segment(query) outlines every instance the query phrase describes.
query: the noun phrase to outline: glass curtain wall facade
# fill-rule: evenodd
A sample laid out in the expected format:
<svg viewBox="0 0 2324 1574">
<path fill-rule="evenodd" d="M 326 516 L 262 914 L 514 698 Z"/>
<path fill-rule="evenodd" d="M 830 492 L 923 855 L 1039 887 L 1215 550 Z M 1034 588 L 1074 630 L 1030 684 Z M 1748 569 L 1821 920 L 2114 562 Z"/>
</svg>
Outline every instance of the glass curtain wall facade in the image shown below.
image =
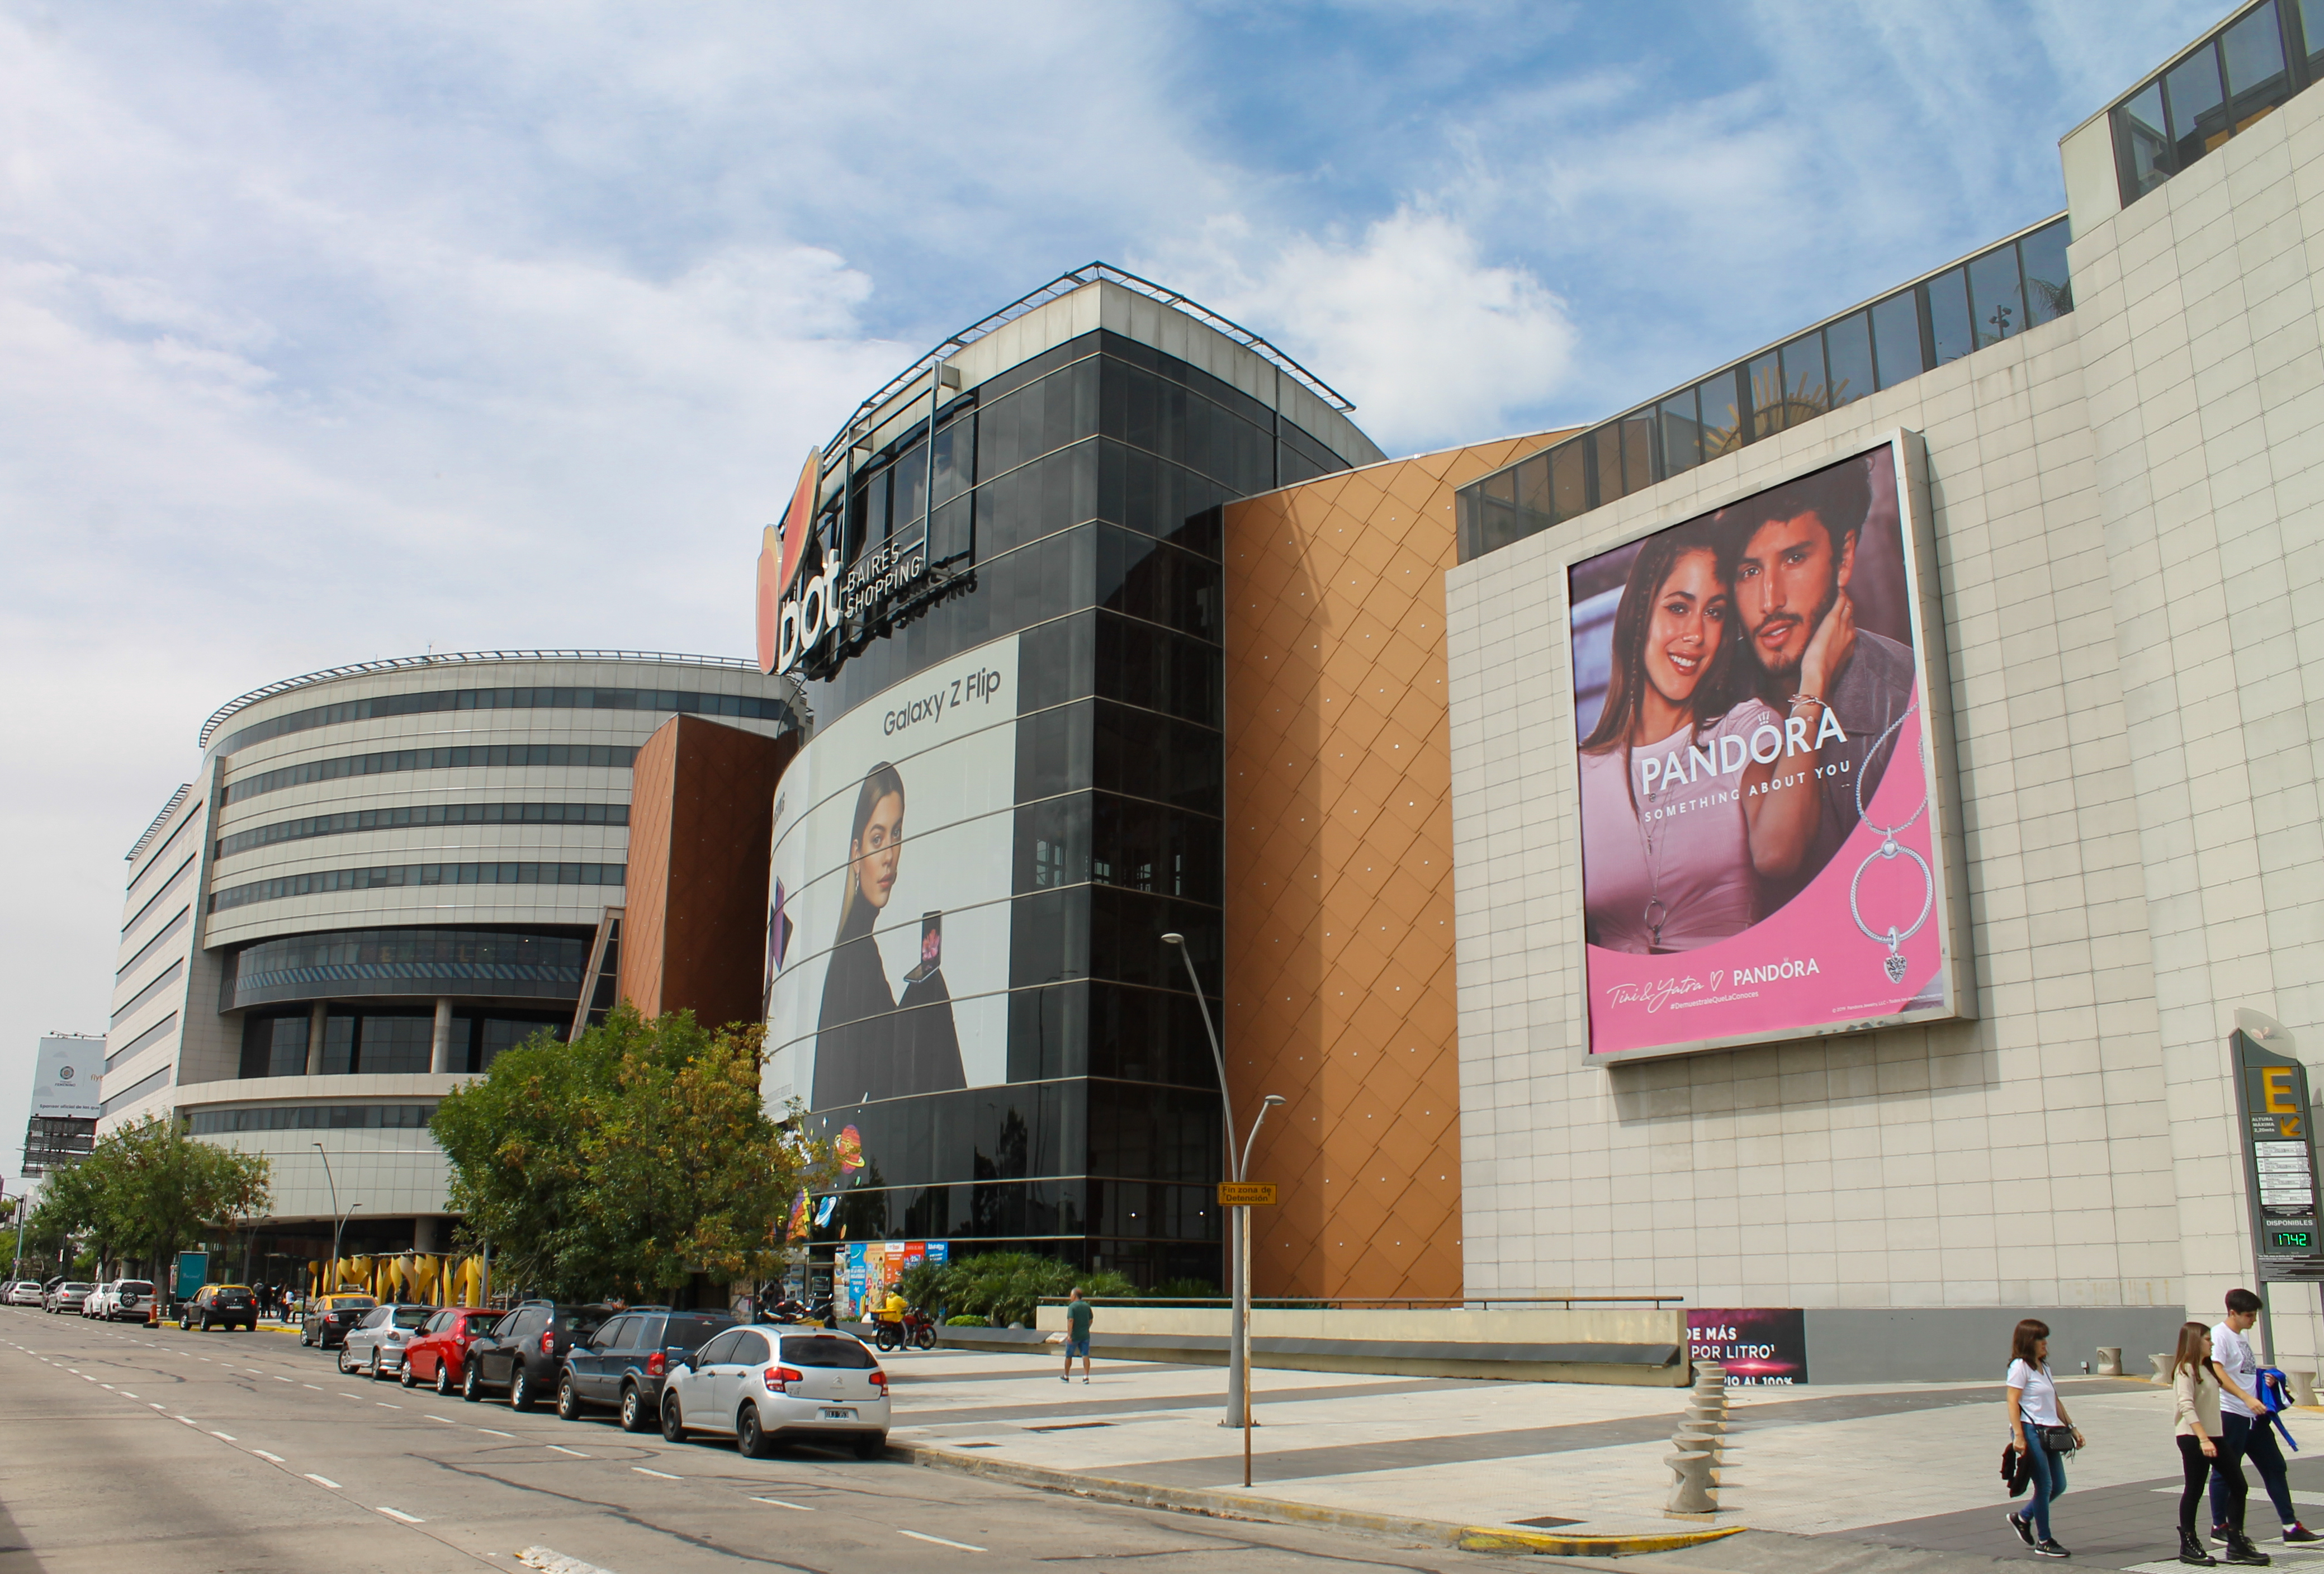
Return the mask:
<svg viewBox="0 0 2324 1574">
<path fill-rule="evenodd" d="M 1218 1280 L 1222 1232 L 1212 1193 L 1223 1162 L 1217 1072 L 1184 965 L 1159 937 L 1180 932 L 1219 1013 L 1222 834 L 1222 504 L 1349 466 L 1323 442 L 1226 383 L 1136 340 L 1103 329 L 1083 334 L 984 382 L 940 412 L 931 465 L 927 419 L 869 456 L 855 455 L 818 528 L 848 561 L 930 519 L 929 561 L 973 561 L 973 571 L 907 624 L 860 640 L 805 687 L 819 727 L 934 662 L 1020 632 L 1006 1083 L 813 1111 L 819 1129 L 858 1128 L 866 1162 L 814 1240 L 940 1239 L 1038 1251 L 1153 1282 L 1182 1275 Z"/>
</svg>

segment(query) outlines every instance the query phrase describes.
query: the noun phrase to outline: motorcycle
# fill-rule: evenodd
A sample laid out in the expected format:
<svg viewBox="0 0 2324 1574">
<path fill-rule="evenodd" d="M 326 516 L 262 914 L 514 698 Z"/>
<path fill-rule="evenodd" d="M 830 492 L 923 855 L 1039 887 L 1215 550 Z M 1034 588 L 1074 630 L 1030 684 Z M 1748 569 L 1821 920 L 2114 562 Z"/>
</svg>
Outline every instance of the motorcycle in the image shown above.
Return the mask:
<svg viewBox="0 0 2324 1574">
<path fill-rule="evenodd" d="M 912 1347 L 930 1351 L 937 1346 L 935 1319 L 927 1312 L 916 1309 L 908 1309 L 897 1323 L 882 1321 L 876 1326 L 874 1339 L 876 1347 L 882 1351 L 891 1351 L 900 1347 Z"/>
</svg>

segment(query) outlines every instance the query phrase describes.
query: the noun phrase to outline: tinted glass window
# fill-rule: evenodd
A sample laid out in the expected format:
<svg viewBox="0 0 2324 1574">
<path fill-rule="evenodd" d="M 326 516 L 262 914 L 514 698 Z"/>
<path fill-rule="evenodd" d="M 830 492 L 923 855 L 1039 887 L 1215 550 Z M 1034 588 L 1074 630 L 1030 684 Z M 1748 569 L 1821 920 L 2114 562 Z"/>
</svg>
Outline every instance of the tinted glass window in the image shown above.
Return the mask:
<svg viewBox="0 0 2324 1574">
<path fill-rule="evenodd" d="M 1568 441 L 1551 451 L 1551 490 L 1556 518 L 1571 518 L 1588 510 L 1585 449 L 1580 441 Z"/>
<path fill-rule="evenodd" d="M 2208 43 L 2165 74 L 2164 82 L 2172 129 L 2175 166 L 2183 170 L 2227 138 L 2227 132 L 2216 49 Z"/>
<path fill-rule="evenodd" d="M 2115 123 L 2122 199 L 2126 204 L 2162 184 L 2171 172 L 2170 143 L 2160 81 L 2152 83 L 2116 110 Z"/>
<path fill-rule="evenodd" d="M 2311 62 L 2324 61 L 2324 0 L 2299 0 L 2298 13 L 2305 40 L 2305 46 Z"/>
<path fill-rule="evenodd" d="M 2286 82 L 2282 38 L 2274 4 L 2264 4 L 2227 28 L 2221 35 L 2221 52 L 2237 132 L 2280 100 Z"/>
<path fill-rule="evenodd" d="M 1697 389 L 1700 401 L 1704 459 L 1709 459 L 1731 451 L 1740 445 L 1741 419 L 1737 389 L 1737 373 L 1730 371 L 1703 382 Z"/>
<path fill-rule="evenodd" d="M 675 1315 L 669 1318 L 659 1335 L 650 1341 L 658 1347 L 669 1347 L 697 1349 L 719 1331 L 731 1326 L 731 1319 L 720 1315 L 696 1314 L 692 1315 Z"/>
<path fill-rule="evenodd" d="M 698 1364 L 706 1367 L 729 1362 L 737 1345 L 740 1330 L 730 1330 L 707 1343 L 700 1349 L 696 1357 Z"/>
<path fill-rule="evenodd" d="M 605 1314 L 598 1310 L 584 1308 L 558 1308 L 552 1313 L 554 1323 L 574 1340 L 580 1341 L 588 1338 L 604 1321 Z"/>
<path fill-rule="evenodd" d="M 788 1336 L 781 1338 L 781 1357 L 786 1363 L 806 1367 L 818 1367 L 827 1369 L 868 1370 L 878 1366 L 871 1351 L 855 1339 L 826 1336 Z"/>
<path fill-rule="evenodd" d="M 1868 318 L 1858 312 L 1828 326 L 1824 335 L 1829 370 L 1829 403 L 1835 409 L 1874 392 L 1875 383 Z"/>
<path fill-rule="evenodd" d="M 2029 326 L 2048 322 L 2070 311 L 2072 304 L 2067 262 L 2067 248 L 2070 236 L 2068 225 L 2061 220 L 2024 237 L 2019 243 L 2027 307 Z"/>
<path fill-rule="evenodd" d="M 398 1308 L 394 1312 L 395 1326 L 407 1329 L 419 1329 L 428 1326 L 432 1322 L 434 1315 L 428 1308 L 421 1306 Z"/>
<path fill-rule="evenodd" d="M 1824 359 L 1823 335 L 1812 332 L 1792 341 L 1782 347 L 1781 356 L 1787 408 L 1784 424 L 1793 425 L 1832 408 Z"/>
<path fill-rule="evenodd" d="M 1689 389 L 1665 400 L 1659 408 L 1661 432 L 1666 473 L 1674 475 L 1696 465 L 1701 460 L 1700 429 L 1694 390 Z"/>
<path fill-rule="evenodd" d="M 2023 329 L 2025 315 L 2015 246 L 2004 246 L 1971 261 L 1969 272 L 1976 342 L 1979 347 L 1998 342 Z"/>
<path fill-rule="evenodd" d="M 1596 502 L 1600 505 L 1617 500 L 1626 494 L 1622 473 L 1618 428 L 1613 423 L 1608 423 L 1591 435 L 1590 443 L 1593 449 L 1597 479 Z"/>
<path fill-rule="evenodd" d="M 644 1319 L 632 1317 L 618 1317 L 606 1322 L 590 1341 L 593 1347 L 601 1350 L 610 1350 L 628 1347 L 630 1338 Z"/>
<path fill-rule="evenodd" d="M 1976 342 L 1972 332 L 1965 269 L 1956 268 L 1930 281 L 1926 286 L 1937 365 L 1941 365 L 1971 353 Z"/>
<path fill-rule="evenodd" d="M 758 1365 L 771 1360 L 771 1352 L 765 1336 L 752 1331 L 742 1330 L 738 1332 L 737 1339 L 733 1353 L 725 1358 L 730 1362 L 746 1365 Z"/>
<path fill-rule="evenodd" d="M 1878 388 L 1886 389 L 1919 375 L 1925 370 L 1918 304 L 1914 292 L 1904 291 L 1877 304 L 1870 311 L 1873 332 Z"/>
<path fill-rule="evenodd" d="M 1755 438 L 1762 438 L 1782 430 L 1784 424 L 1784 384 L 1776 353 L 1771 352 L 1750 360 L 1746 370 L 1748 395 L 1751 404 L 1752 428 Z"/>
</svg>

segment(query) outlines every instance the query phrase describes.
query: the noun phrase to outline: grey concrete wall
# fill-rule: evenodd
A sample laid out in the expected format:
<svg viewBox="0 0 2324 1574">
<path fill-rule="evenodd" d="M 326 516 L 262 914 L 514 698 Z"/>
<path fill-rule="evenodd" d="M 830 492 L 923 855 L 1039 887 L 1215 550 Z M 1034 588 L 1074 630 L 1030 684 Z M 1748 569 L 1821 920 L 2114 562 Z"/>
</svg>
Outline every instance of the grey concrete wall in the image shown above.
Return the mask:
<svg viewBox="0 0 2324 1574">
<path fill-rule="evenodd" d="M 1810 1309 L 1804 1314 L 1809 1379 L 1812 1384 L 1913 1381 L 2000 1381 L 2008 1367 L 2011 1334 L 2020 1319 L 2035 1317 L 2051 1326 L 2050 1361 L 2053 1373 L 2079 1375 L 2085 1360 L 2095 1369 L 2098 1347 L 2121 1347 L 2126 1375 L 2141 1375 L 2149 1371 L 2148 1354 L 2172 1349 L 2183 1318 L 2180 1309 L 2164 1307 L 1907 1308 L 1904 1309 Z"/>
</svg>

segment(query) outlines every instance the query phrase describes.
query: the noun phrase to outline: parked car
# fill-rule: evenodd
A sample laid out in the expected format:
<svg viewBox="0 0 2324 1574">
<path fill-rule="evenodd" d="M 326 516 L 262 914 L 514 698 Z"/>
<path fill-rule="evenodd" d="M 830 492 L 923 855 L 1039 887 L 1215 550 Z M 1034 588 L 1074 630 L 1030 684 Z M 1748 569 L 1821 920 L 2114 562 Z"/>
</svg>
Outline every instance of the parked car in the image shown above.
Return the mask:
<svg viewBox="0 0 2324 1574">
<path fill-rule="evenodd" d="M 553 1390 L 565 1356 L 573 1344 L 587 1340 L 606 1319 L 607 1308 L 557 1305 L 545 1301 L 529 1301 L 511 1311 L 487 1334 L 474 1340 L 466 1353 L 461 1393 L 467 1401 L 480 1401 L 490 1391 L 505 1391 L 512 1409 L 524 1410 L 537 1398 Z"/>
<path fill-rule="evenodd" d="M 337 1364 L 341 1373 L 365 1373 L 375 1380 L 402 1371 L 408 1344 L 434 1319 L 436 1309 L 424 1304 L 383 1303 L 366 1312 L 359 1323 L 344 1337 Z"/>
<path fill-rule="evenodd" d="M 877 1458 L 885 1449 L 890 1409 L 887 1379 L 872 1351 L 851 1335 L 836 1331 L 760 1326 L 731 1328 L 705 1345 L 692 1362 L 671 1372 L 660 1403 L 663 1437 L 676 1443 L 694 1430 L 733 1435 L 745 1457 L 765 1458 L 785 1440 L 806 1440 L 853 1447 L 860 1458 Z"/>
<path fill-rule="evenodd" d="M 736 1323 L 733 1316 L 718 1310 L 675 1311 L 660 1307 L 640 1307 L 610 1318 L 586 1344 L 576 1341 L 567 1353 L 556 1386 L 557 1412 L 567 1420 L 578 1420 L 591 1406 L 613 1406 L 625 1430 L 645 1432 L 655 1426 L 668 1371 L 690 1361 L 705 1343 Z"/>
<path fill-rule="evenodd" d="M 255 1296 L 249 1287 L 237 1284 L 206 1284 L 180 1309 L 180 1328 L 208 1332 L 212 1327 L 240 1328 L 247 1331 L 255 1329 L 257 1315 Z"/>
<path fill-rule="evenodd" d="M 339 1293 L 312 1298 L 301 1319 L 300 1344 L 327 1349 L 343 1343 L 347 1332 L 359 1323 L 364 1314 L 380 1304 L 374 1297 L 363 1294 Z"/>
<path fill-rule="evenodd" d="M 10 1306 L 38 1308 L 43 1305 L 45 1298 L 43 1288 L 39 1280 L 16 1281 L 8 1291 L 7 1302 Z"/>
<path fill-rule="evenodd" d="M 93 1282 L 67 1281 L 60 1282 L 49 1292 L 44 1309 L 52 1315 L 68 1311 L 78 1312 L 86 1299 L 97 1287 Z"/>
<path fill-rule="evenodd" d="M 460 1387 L 467 1351 L 474 1340 L 491 1329 L 502 1314 L 482 1308 L 460 1307 L 439 1310 L 405 1348 L 401 1380 L 406 1389 L 429 1382 L 439 1394 L 450 1395 Z"/>
<path fill-rule="evenodd" d="M 85 1318 L 101 1317 L 105 1304 L 112 1291 L 114 1282 L 98 1282 L 95 1288 L 85 1297 L 79 1309 L 79 1315 Z"/>
<path fill-rule="evenodd" d="M 145 1320 L 153 1301 L 156 1289 L 151 1281 L 124 1279 L 115 1282 L 107 1298 L 105 1315 L 106 1320 Z"/>
</svg>

